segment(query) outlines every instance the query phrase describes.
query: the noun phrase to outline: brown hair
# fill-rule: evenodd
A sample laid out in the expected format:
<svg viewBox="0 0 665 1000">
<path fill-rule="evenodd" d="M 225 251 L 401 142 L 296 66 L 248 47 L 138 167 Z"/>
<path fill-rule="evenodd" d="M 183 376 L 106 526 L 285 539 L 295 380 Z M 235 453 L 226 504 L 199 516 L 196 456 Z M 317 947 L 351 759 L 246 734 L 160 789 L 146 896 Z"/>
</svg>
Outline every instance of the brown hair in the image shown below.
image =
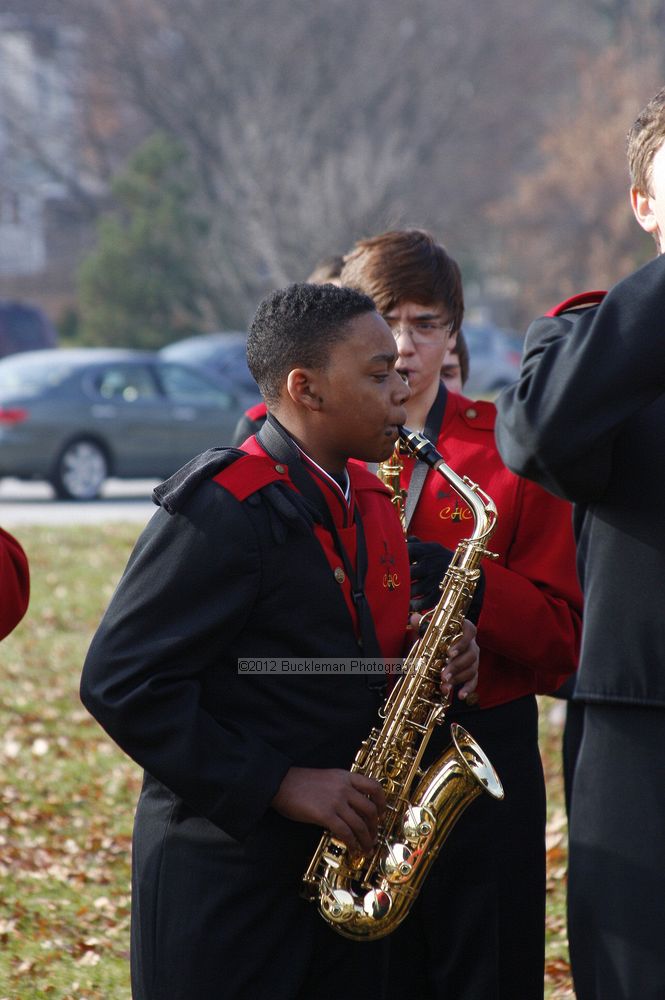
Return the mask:
<svg viewBox="0 0 665 1000">
<path fill-rule="evenodd" d="M 342 255 L 335 255 L 319 261 L 311 273 L 306 280 L 309 283 L 319 284 L 328 282 L 332 279 L 339 279 L 344 263 L 344 259 Z"/>
<path fill-rule="evenodd" d="M 632 186 L 645 195 L 650 193 L 653 158 L 665 139 L 665 88 L 661 88 L 641 111 L 627 135 L 627 154 Z"/>
<path fill-rule="evenodd" d="M 425 306 L 440 304 L 448 311 L 452 330 L 459 330 L 462 322 L 464 307 L 461 273 L 458 264 L 427 231 L 416 229 L 391 231 L 357 242 L 349 254 L 345 255 L 341 279 L 343 285 L 356 288 L 373 298 L 379 312 L 386 314 L 402 302 L 409 301 Z"/>
<path fill-rule="evenodd" d="M 469 376 L 470 363 L 468 346 L 464 337 L 462 330 L 458 330 L 456 340 L 455 347 L 451 349 L 451 353 L 457 356 L 459 362 L 462 387 L 464 386 Z"/>
</svg>

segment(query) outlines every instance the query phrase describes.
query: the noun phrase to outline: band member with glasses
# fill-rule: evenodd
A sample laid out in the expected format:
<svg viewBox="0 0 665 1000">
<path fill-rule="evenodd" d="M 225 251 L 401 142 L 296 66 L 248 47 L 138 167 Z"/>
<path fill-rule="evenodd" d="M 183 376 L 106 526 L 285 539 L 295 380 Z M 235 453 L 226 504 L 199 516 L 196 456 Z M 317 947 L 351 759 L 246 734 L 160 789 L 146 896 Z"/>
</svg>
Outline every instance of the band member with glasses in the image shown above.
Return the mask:
<svg viewBox="0 0 665 1000">
<path fill-rule="evenodd" d="M 480 666 L 476 705 L 455 703 L 446 721 L 460 721 L 487 753 L 504 784 L 505 800 L 501 803 L 482 795 L 454 827 L 410 914 L 391 939 L 390 982 L 391 997 L 417 996 L 419 1000 L 542 999 L 544 988 L 545 878 L 545 790 L 538 744 L 536 693 L 553 691 L 577 667 L 581 598 L 576 579 L 570 505 L 507 470 L 494 444 L 495 406 L 448 392 L 440 377 L 442 363 L 462 325 L 464 306 L 460 267 L 427 231 L 391 231 L 359 242 L 346 257 L 341 282 L 370 295 L 392 330 L 398 351 L 397 371 L 407 379 L 411 393 L 405 404 L 408 427 L 425 432 L 454 470 L 476 482 L 497 503 L 498 523 L 490 545 L 499 558 L 484 562 L 485 591 L 478 624 Z M 421 611 L 434 605 L 449 553 L 472 528 L 471 511 L 427 467 L 404 455 L 413 609 Z M 448 739 L 446 725 L 431 742 L 431 757 L 440 755 Z"/>
<path fill-rule="evenodd" d="M 401 526 L 387 489 L 360 464 L 390 457 L 410 390 L 395 371 L 397 353 L 391 332 L 367 296 L 331 285 L 300 284 L 275 292 L 259 305 L 248 338 L 248 364 L 267 402 L 269 419 L 244 449 L 211 449 L 154 491 L 159 508 L 142 534 L 91 645 L 83 670 L 81 693 L 85 705 L 123 749 L 146 769 L 134 829 L 131 952 L 133 1000 L 321 1000 L 383 998 L 387 943 L 346 941 L 326 924 L 315 906 L 301 898 L 302 879 L 324 827 L 356 853 L 372 851 L 386 800 L 378 782 L 348 770 L 359 747 L 377 721 L 383 694 L 383 674 L 310 670 L 307 663 L 375 661 L 402 654 L 408 616 L 408 557 Z M 474 629 L 469 622 L 441 681 L 473 693 L 478 672 Z M 386 565 L 397 585 L 386 585 Z"/>
<path fill-rule="evenodd" d="M 12 631 L 25 615 L 29 601 L 30 584 L 29 569 L 27 557 L 21 545 L 10 533 L 0 528 L 0 639 L 4 638 Z"/>
<path fill-rule="evenodd" d="M 665 995 L 665 905 L 665 802 L 662 772 L 665 725 L 665 519 L 662 512 L 665 481 L 665 344 L 662 319 L 665 306 L 665 87 L 641 111 L 627 136 L 632 209 L 640 226 L 654 237 L 659 255 L 601 296 L 591 293 L 533 323 L 528 332 L 519 380 L 499 397 L 498 444 L 510 467 L 573 502 L 579 569 L 585 596 L 584 639 L 574 698 L 584 709 L 584 731 L 575 770 L 570 809 L 568 903 L 570 953 L 577 1000 L 658 1000 Z"/>
</svg>

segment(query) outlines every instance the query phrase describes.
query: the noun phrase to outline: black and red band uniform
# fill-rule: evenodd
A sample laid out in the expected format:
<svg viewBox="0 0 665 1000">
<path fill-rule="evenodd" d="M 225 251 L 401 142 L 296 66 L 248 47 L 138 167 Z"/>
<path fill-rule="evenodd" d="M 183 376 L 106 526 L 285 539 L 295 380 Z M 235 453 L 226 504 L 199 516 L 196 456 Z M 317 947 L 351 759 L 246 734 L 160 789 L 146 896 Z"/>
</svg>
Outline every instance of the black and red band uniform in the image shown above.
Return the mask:
<svg viewBox="0 0 665 1000">
<path fill-rule="evenodd" d="M 136 816 L 133 851 L 132 979 L 134 1000 L 209 1000 L 212 996 L 246 1000 L 326 1000 L 339 995 L 340 978 L 348 998 L 382 997 L 386 964 L 384 943 L 356 944 L 338 936 L 300 895 L 302 878 L 322 830 L 286 819 L 272 809 L 270 803 L 290 767 L 347 769 L 376 720 L 383 696 L 376 677 L 350 671 L 348 664 L 365 656 L 401 656 L 408 617 L 409 566 L 402 530 L 386 489 L 365 468 L 348 465 L 348 493 L 292 445 L 289 464 L 277 460 L 253 439 L 242 452 L 227 449 L 207 453 L 156 491 L 160 507 L 140 538 L 89 651 L 82 679 L 82 700 L 120 746 L 146 770 Z M 374 629 L 368 641 L 350 579 L 359 565 L 360 531 L 364 558 L 362 589 Z M 288 663 L 335 658 L 347 666 L 338 673 L 289 672 Z M 289 469 L 296 461 L 319 493 L 319 507 L 298 491 Z"/>
</svg>

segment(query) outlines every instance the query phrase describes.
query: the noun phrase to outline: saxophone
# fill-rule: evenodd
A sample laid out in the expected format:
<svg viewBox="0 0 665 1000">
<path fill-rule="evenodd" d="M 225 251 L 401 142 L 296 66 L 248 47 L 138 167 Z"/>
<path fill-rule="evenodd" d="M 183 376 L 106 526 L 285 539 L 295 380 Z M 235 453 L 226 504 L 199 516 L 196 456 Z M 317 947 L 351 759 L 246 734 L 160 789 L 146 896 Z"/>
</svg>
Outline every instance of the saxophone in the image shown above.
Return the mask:
<svg viewBox="0 0 665 1000">
<path fill-rule="evenodd" d="M 377 474 L 379 478 L 391 493 L 391 501 L 394 506 L 399 517 L 403 533 L 407 535 L 406 512 L 405 506 L 407 493 L 401 486 L 401 473 L 403 469 L 401 458 L 403 453 L 402 439 L 398 438 L 391 457 L 378 465 Z"/>
<path fill-rule="evenodd" d="M 489 553 L 485 546 L 495 527 L 497 514 L 494 502 L 466 477 L 459 477 L 424 436 L 400 427 L 400 437 L 407 450 L 439 472 L 471 508 L 475 527 L 470 537 L 460 540 L 441 584 L 442 595 L 436 607 L 428 613 L 425 631 L 406 657 L 401 675 L 380 712 L 381 728 L 374 727 L 356 755 L 351 770 L 376 779 L 383 787 L 388 807 L 373 855 L 351 856 L 344 844 L 327 832 L 323 835 L 303 879 L 304 898 L 317 902 L 322 917 L 343 937 L 358 940 L 377 940 L 392 932 L 406 917 L 449 832 L 469 804 L 484 790 L 496 799 L 503 799 L 503 787 L 492 765 L 472 736 L 456 723 L 451 724 L 451 746 L 424 772 L 420 765 L 434 727 L 443 723 L 448 704 L 439 695 L 440 672 L 448 650 L 458 637 L 480 573 L 480 561 Z"/>
</svg>

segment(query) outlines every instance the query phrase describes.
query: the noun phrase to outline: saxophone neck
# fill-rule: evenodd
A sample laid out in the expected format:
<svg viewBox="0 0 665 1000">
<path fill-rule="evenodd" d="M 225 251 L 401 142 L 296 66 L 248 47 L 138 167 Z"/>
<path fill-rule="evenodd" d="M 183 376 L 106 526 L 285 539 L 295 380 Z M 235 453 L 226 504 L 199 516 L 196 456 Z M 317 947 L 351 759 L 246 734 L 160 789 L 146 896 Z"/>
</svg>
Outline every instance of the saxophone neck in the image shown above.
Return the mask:
<svg viewBox="0 0 665 1000">
<path fill-rule="evenodd" d="M 403 469 L 403 458 L 404 452 L 399 438 L 396 443 L 391 457 L 378 465 L 377 475 L 380 480 L 391 492 L 391 501 L 395 507 L 399 516 L 403 531 L 406 533 L 406 492 L 401 485 L 401 476 Z"/>
<path fill-rule="evenodd" d="M 474 518 L 474 530 L 468 541 L 476 541 L 484 537 L 489 538 L 494 529 L 497 513 L 496 507 L 492 499 L 477 485 L 466 477 L 461 477 L 449 466 L 433 444 L 422 434 L 400 426 L 399 431 L 399 440 L 406 451 L 422 461 L 443 476 L 470 508 Z"/>
</svg>

